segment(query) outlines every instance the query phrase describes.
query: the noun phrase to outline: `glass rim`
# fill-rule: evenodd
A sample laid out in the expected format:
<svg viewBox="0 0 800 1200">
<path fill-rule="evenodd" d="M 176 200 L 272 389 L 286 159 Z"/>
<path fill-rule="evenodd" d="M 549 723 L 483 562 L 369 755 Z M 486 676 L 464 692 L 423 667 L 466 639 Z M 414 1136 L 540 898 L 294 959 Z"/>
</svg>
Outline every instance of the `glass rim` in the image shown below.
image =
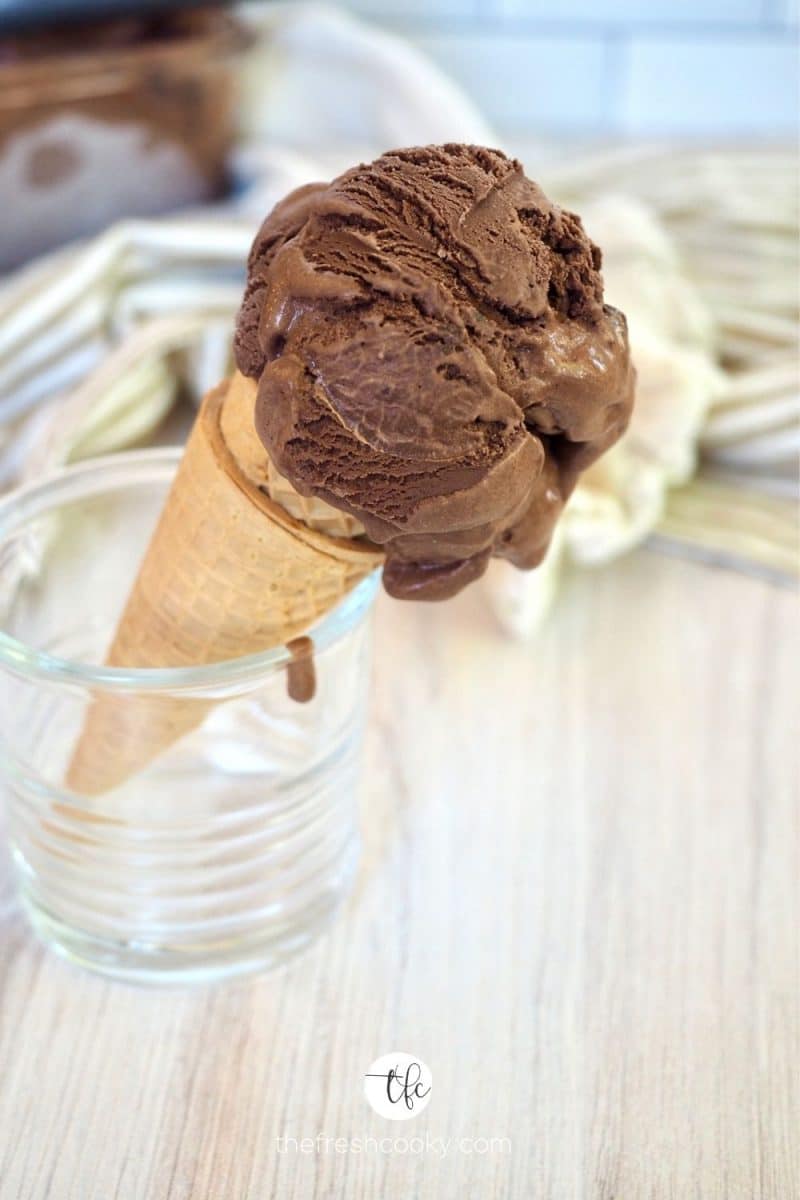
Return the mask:
<svg viewBox="0 0 800 1200">
<path fill-rule="evenodd" d="M 285 644 L 233 659 L 187 667 L 137 668 L 98 666 L 49 654 L 24 643 L 0 627 L 0 667 L 26 677 L 127 692 L 184 692 L 252 682 L 286 667 L 293 659 Z M 182 456 L 183 446 L 140 449 L 84 459 L 52 471 L 45 478 L 25 484 L 0 498 L 0 547 L 31 519 L 55 512 L 61 505 L 78 502 L 114 488 L 164 478 L 168 469 L 175 470 Z M 353 628 L 378 591 L 378 570 L 367 576 L 317 623 L 302 631 L 313 638 L 315 654 L 323 652 Z M 76 479 L 82 479 L 84 487 L 76 493 L 72 491 Z M 120 478 L 127 472 L 131 476 L 126 482 Z"/>
</svg>

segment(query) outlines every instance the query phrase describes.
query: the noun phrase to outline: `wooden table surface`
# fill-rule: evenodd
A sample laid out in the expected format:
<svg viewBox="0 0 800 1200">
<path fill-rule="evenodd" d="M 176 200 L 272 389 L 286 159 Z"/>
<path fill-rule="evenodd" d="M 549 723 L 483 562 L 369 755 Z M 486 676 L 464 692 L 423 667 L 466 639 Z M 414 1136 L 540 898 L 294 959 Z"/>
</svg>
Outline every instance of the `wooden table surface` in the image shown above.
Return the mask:
<svg viewBox="0 0 800 1200">
<path fill-rule="evenodd" d="M 500 636 L 475 592 L 433 609 L 380 603 L 375 692 L 364 794 L 365 861 L 355 895 L 329 936 L 284 972 L 209 990 L 140 990 L 83 974 L 38 947 L 16 909 L 6 863 L 0 931 L 0 1196 L 5 1200 L 332 1200 L 491 1200 L 497 1196 L 525 1200 L 793 1200 L 800 1195 L 797 715 L 797 598 L 773 585 L 643 551 L 610 569 L 573 577 L 548 628 L 529 645 Z M 362 1075 L 377 1056 L 394 1049 L 419 1055 L 432 1070 L 433 1088 L 426 1112 L 403 1124 L 374 1115 L 363 1098 Z M 301 1151 L 300 1138 L 422 1138 L 410 1145 Z"/>
</svg>

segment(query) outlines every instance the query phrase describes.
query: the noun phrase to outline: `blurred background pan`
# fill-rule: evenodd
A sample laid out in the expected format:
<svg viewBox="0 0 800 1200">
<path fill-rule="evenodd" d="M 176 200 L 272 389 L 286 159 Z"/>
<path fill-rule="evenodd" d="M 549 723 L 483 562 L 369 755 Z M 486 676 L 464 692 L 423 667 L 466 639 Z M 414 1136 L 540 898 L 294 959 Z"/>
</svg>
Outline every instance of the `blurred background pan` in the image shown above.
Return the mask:
<svg viewBox="0 0 800 1200">
<path fill-rule="evenodd" d="M 178 0 L 167 3 L 120 3 L 109 0 L 0 0 L 0 188 L 5 218 L 0 229 L 0 269 L 6 269 L 77 236 L 93 233 L 119 218 L 151 215 L 218 197 L 228 188 L 227 159 L 233 135 L 235 64 L 246 38 L 223 4 L 205 5 Z"/>
</svg>

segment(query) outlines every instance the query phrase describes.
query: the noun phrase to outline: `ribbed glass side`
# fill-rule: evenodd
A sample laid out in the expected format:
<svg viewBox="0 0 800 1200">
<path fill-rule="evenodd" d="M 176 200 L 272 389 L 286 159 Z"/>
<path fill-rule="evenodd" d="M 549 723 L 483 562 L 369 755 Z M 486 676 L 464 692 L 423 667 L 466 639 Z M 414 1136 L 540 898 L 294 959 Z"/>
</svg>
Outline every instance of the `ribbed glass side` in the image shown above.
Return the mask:
<svg viewBox="0 0 800 1200">
<path fill-rule="evenodd" d="M 101 679 L 90 665 L 101 662 L 161 499 L 153 484 L 153 458 L 142 454 L 140 471 L 135 456 L 127 456 L 127 470 L 111 472 L 104 488 L 93 475 L 92 491 L 81 491 L 82 467 L 72 469 L 66 491 L 60 484 L 57 505 L 29 500 L 16 524 L 0 512 L 0 555 L 12 583 L 0 595 L 3 634 L 19 640 L 22 651 L 8 650 L 0 674 L 0 759 L 5 777 L 9 832 L 24 906 L 38 932 L 61 953 L 93 969 L 142 982 L 206 979 L 272 966 L 309 943 L 348 893 L 358 852 L 357 792 L 370 661 L 372 581 L 367 581 L 313 632 L 316 693 L 308 703 L 299 703 L 288 694 L 286 655 L 219 665 L 198 680 L 165 673 L 154 684 L 159 696 L 196 700 L 206 714 L 204 722 L 120 786 L 97 796 L 80 796 L 64 787 L 66 768 L 92 702 L 111 692 L 136 705 L 153 692 L 153 679 L 138 690 L 135 671 L 121 681 Z M 87 579 L 103 590 L 96 603 L 85 600 Z M 175 461 L 157 475 L 163 495 Z M 47 656 L 57 665 L 48 673 Z"/>
</svg>

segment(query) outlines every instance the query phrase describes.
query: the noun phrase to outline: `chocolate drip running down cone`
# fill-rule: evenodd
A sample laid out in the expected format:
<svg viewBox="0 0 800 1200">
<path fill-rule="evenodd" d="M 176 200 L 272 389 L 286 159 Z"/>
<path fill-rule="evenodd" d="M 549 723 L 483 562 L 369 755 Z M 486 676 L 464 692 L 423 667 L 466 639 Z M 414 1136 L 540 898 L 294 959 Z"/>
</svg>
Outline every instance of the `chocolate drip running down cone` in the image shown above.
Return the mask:
<svg viewBox="0 0 800 1200">
<path fill-rule="evenodd" d="M 302 497 L 274 469 L 254 430 L 255 383 L 238 373 L 205 397 L 155 532 L 121 618 L 106 661 L 109 666 L 140 668 L 191 667 L 243 656 L 286 644 L 324 615 L 385 559 L 383 553 L 365 539 L 358 522 L 321 501 Z M 73 791 L 93 796 L 119 786 L 202 722 L 216 702 L 206 698 L 100 694 L 91 705 L 66 776 L 66 785 Z"/>
</svg>

